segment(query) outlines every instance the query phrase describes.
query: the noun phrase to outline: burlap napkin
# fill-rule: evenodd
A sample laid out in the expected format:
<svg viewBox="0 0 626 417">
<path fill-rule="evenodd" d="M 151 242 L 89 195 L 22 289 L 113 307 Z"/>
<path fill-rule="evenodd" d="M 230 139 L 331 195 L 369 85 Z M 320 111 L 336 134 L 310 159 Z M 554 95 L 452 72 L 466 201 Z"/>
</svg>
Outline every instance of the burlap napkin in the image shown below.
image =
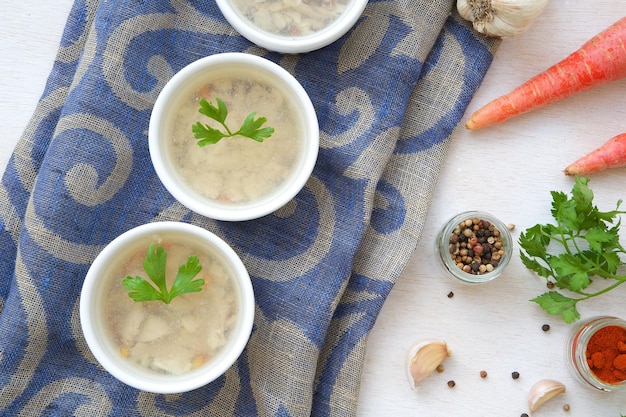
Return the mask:
<svg viewBox="0 0 626 417">
<path fill-rule="evenodd" d="M 312 53 L 284 56 L 255 47 L 229 27 L 213 0 L 75 0 L 44 94 L 6 169 L 0 189 L 0 411 L 3 416 L 105 416 L 209 416 L 354 416 L 367 336 L 384 301 L 418 241 L 449 138 L 486 71 L 498 42 L 479 37 L 453 12 L 453 0 L 372 0 L 354 29 L 334 44 Z M 78 296 L 91 261 L 111 239 L 142 223 L 171 220 L 193 223 L 215 232 L 234 247 L 250 271 L 257 300 L 255 324 L 249 344 L 237 363 L 220 380 L 182 395 L 158 395 L 137 391 L 117 381 L 95 361 L 83 339 L 78 318 Z M 288 69 L 304 86 L 316 107 L 322 135 L 318 163 L 304 190 L 284 208 L 259 220 L 236 223 L 217 222 L 190 212 L 165 190 L 151 166 L 147 143 L 147 129 L 152 105 L 165 82 L 182 67 L 201 57 L 231 50 L 264 56 Z"/>
</svg>

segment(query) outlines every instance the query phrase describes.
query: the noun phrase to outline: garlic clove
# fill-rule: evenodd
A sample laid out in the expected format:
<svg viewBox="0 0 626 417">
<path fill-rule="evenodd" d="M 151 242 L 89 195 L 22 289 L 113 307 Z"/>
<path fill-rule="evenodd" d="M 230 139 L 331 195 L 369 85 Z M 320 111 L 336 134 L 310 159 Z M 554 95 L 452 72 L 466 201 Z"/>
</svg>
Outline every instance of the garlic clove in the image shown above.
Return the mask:
<svg viewBox="0 0 626 417">
<path fill-rule="evenodd" d="M 528 397 L 528 405 L 531 412 L 535 411 L 546 402 L 556 396 L 566 392 L 566 386 L 558 381 L 550 379 L 544 379 L 535 383 L 530 389 Z"/>
<path fill-rule="evenodd" d="M 548 0 L 457 0 L 457 9 L 460 15 L 465 19 L 472 22 L 475 30 L 488 36 L 499 37 L 510 37 L 522 34 L 526 32 L 534 21 L 543 11 L 547 5 Z"/>
<path fill-rule="evenodd" d="M 436 369 L 447 357 L 451 356 L 452 352 L 446 342 L 442 340 L 424 339 L 416 343 L 408 350 L 405 362 L 405 370 L 412 389 L 415 390 L 417 382 L 421 381 L 433 373 Z"/>
</svg>

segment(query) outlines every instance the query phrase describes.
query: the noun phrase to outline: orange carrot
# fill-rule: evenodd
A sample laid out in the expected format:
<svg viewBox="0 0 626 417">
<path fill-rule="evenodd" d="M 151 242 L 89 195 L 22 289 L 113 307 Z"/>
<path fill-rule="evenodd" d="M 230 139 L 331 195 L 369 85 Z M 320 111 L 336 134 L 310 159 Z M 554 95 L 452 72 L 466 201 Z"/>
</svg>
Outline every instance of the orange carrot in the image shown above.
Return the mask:
<svg viewBox="0 0 626 417">
<path fill-rule="evenodd" d="M 511 92 L 494 100 L 472 114 L 466 125 L 467 129 L 474 130 L 502 122 L 511 118 L 604 83 L 626 77 L 626 17 L 624 17 L 588 41 L 579 49 L 558 63 L 532 78 Z"/>
<path fill-rule="evenodd" d="M 584 175 L 604 170 L 604 169 L 621 167 L 626 166 L 626 132 L 609 139 L 605 144 L 579 159 L 563 170 L 566 175 Z"/>
</svg>

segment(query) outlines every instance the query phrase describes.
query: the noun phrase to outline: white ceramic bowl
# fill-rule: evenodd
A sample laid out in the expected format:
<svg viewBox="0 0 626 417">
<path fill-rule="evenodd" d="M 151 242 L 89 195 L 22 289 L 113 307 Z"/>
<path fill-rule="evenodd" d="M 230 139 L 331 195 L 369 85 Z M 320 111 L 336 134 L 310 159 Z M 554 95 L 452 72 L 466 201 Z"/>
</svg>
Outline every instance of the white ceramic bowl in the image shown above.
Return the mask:
<svg viewBox="0 0 626 417">
<path fill-rule="evenodd" d="M 334 5 L 316 6 L 314 2 L 301 1 L 298 5 L 289 5 L 297 2 L 282 0 L 269 2 L 265 0 L 217 0 L 218 6 L 229 23 L 243 36 L 257 45 L 272 51 L 283 53 L 305 53 L 327 46 L 341 37 L 354 25 L 362 14 L 367 4 L 367 0 L 337 0 Z M 315 15 L 325 15 L 325 20 L 311 17 Z M 307 14 L 306 9 L 314 11 Z"/>
<path fill-rule="evenodd" d="M 289 202 L 302 188 L 310 176 L 316 162 L 319 148 L 319 128 L 315 110 L 307 93 L 298 81 L 282 67 L 264 58 L 244 53 L 224 53 L 205 57 L 183 68 L 165 85 L 154 105 L 149 126 L 149 148 L 154 167 L 162 183 L 175 198 L 191 210 L 213 219 L 229 221 L 249 220 L 267 215 Z M 274 134 L 260 143 L 248 138 L 236 137 L 222 139 L 219 143 L 199 147 L 190 127 L 197 121 L 225 131 L 220 125 L 198 112 L 200 96 L 215 105 L 218 97 L 228 105 L 227 123 L 232 131 L 238 129 L 246 115 L 256 111 L 256 117 L 267 117 L 267 123 L 261 127 L 275 127 Z M 234 159 L 247 154 L 247 159 L 242 162 Z"/>
<path fill-rule="evenodd" d="M 96 360 L 110 373 L 119 380 L 142 391 L 157 393 L 179 393 L 193 390 L 209 383 L 223 374 L 238 358 L 248 342 L 252 329 L 254 313 L 254 295 L 249 276 L 243 264 L 234 251 L 222 240 L 212 233 L 200 227 L 184 223 L 172 222 L 156 222 L 140 226 L 130 230 L 115 239 L 96 257 L 87 274 L 82 289 L 80 301 L 80 320 L 85 339 Z M 137 251 L 147 247 L 145 242 L 150 242 L 157 238 L 184 243 L 192 241 L 196 243 L 218 260 L 224 270 L 229 272 L 234 292 L 235 305 L 238 313 L 226 343 L 212 359 L 193 370 L 177 375 L 153 371 L 134 362 L 129 358 L 122 355 L 122 349 L 113 341 L 112 332 L 104 317 L 105 304 L 112 302 L 108 292 L 116 279 L 120 282 L 125 277 L 117 276 L 116 269 Z M 134 308 L 136 302 L 129 297 L 128 301 Z M 141 303 L 163 303 L 160 301 L 146 301 Z M 191 293 L 190 296 L 200 296 L 201 293 Z M 201 291 L 209 291 L 209 286 Z M 187 299 L 180 303 L 188 303 Z M 123 321 L 128 320 L 126 314 Z M 174 306 L 175 299 L 170 306 Z"/>
</svg>

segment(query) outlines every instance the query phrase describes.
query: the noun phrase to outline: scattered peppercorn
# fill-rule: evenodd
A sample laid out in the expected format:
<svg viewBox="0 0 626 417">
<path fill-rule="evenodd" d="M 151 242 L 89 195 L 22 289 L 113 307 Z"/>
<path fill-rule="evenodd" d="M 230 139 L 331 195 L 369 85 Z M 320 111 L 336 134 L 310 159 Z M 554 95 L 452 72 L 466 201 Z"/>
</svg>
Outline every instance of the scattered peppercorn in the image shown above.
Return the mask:
<svg viewBox="0 0 626 417">
<path fill-rule="evenodd" d="M 555 287 L 555 286 L 554 282 L 548 281 L 546 285 L 548 289 L 554 289 Z"/>
<path fill-rule="evenodd" d="M 451 388 L 455 387 L 456 384 L 455 381 L 451 380 L 447 382 L 448 387 Z"/>
<path fill-rule="evenodd" d="M 563 410 L 566 411 L 570 411 L 570 405 L 568 404 L 564 404 L 563 406 Z"/>
<path fill-rule="evenodd" d="M 542 326 L 542 330 L 545 332 L 549 331 L 550 329 L 550 325 L 548 324 L 543 324 Z"/>
<path fill-rule="evenodd" d="M 485 370 L 481 370 L 480 373 L 480 377 L 482 378 L 486 378 L 488 374 L 487 373 Z"/>
<path fill-rule="evenodd" d="M 447 295 L 448 298 L 452 298 L 454 295 L 454 294 L 451 290 Z"/>
<path fill-rule="evenodd" d="M 526 413 L 522 413 L 520 417 L 528 417 L 530 416 Z"/>
<path fill-rule="evenodd" d="M 463 221 L 456 225 L 449 238 L 449 252 L 458 268 L 469 274 L 480 275 L 493 271 L 499 264 L 505 254 L 501 232 L 489 221 L 478 218 L 471 218 Z"/>
<path fill-rule="evenodd" d="M 440 373 L 444 372 L 445 368 L 442 364 L 441 364 L 436 367 L 436 371 Z"/>
<path fill-rule="evenodd" d="M 520 375 L 519 372 L 515 371 L 511 373 L 511 375 L 513 379 L 519 379 Z"/>
</svg>

